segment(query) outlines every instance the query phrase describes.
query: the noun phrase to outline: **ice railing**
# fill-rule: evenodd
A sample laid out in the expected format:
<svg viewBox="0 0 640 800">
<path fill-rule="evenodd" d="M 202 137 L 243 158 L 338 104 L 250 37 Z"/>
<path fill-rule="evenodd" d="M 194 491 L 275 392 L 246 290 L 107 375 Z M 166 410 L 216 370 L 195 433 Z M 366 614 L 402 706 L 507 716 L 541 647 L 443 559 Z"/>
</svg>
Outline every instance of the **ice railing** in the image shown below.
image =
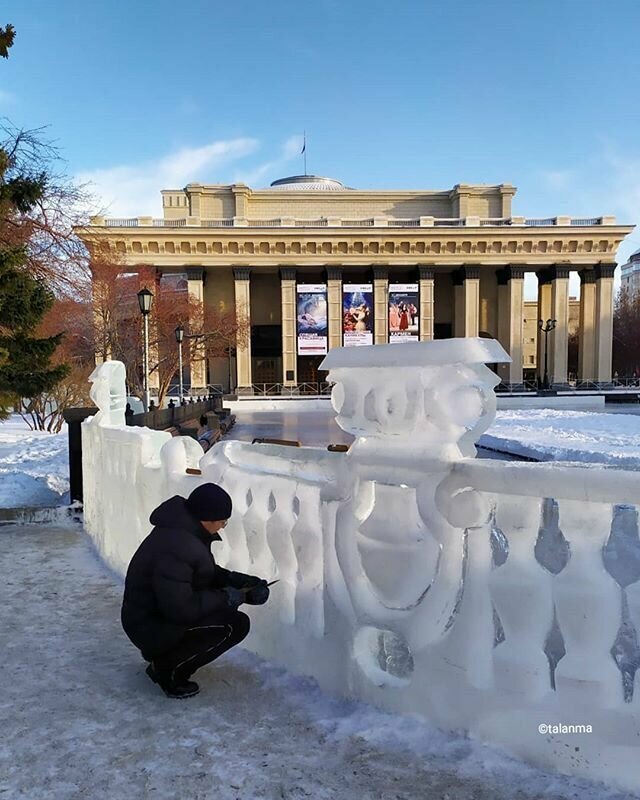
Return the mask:
<svg viewBox="0 0 640 800">
<path fill-rule="evenodd" d="M 109 562 L 122 572 L 141 538 L 149 531 L 148 514 L 158 502 L 175 493 L 187 494 L 199 481 L 218 481 L 233 497 L 234 513 L 215 556 L 227 566 L 279 579 L 268 605 L 251 611 L 255 622 L 248 646 L 298 672 L 315 676 L 325 688 L 377 703 L 391 710 L 420 712 L 444 728 L 464 728 L 477 737 L 499 743 L 534 763 L 639 788 L 640 782 L 631 745 L 640 734 L 640 692 L 636 672 L 640 659 L 640 564 L 638 538 L 639 473 L 604 468 L 475 460 L 475 443 L 494 420 L 496 375 L 485 366 L 509 359 L 493 340 L 469 339 L 333 350 L 326 359 L 337 424 L 357 437 L 347 453 L 222 441 L 204 456 L 195 441 L 124 426 L 117 412 L 84 424 L 86 526 Z M 592 734 L 538 734 L 539 724 L 591 725 Z M 202 469 L 199 476 L 186 475 L 187 467 Z"/>
</svg>

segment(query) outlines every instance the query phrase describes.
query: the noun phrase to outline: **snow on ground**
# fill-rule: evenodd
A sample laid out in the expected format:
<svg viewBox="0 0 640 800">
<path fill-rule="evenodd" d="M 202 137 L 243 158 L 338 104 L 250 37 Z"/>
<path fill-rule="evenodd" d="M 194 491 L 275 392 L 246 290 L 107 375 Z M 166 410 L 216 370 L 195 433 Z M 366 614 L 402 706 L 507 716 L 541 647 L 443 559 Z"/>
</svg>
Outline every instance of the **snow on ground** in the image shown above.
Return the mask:
<svg viewBox="0 0 640 800">
<path fill-rule="evenodd" d="M 66 424 L 60 434 L 52 434 L 30 430 L 20 415 L 12 415 L 9 419 L 0 423 L 0 508 L 14 508 L 26 506 L 54 506 L 68 503 L 69 481 L 67 432 Z"/>
<path fill-rule="evenodd" d="M 640 469 L 640 415 L 629 413 L 604 413 L 543 409 L 498 411 L 493 425 L 480 439 L 479 445 L 546 461 L 564 461 L 598 463 L 631 469 Z"/>
<path fill-rule="evenodd" d="M 0 729 L 6 734 L 0 753 L 0 796 L 18 800 L 78 800 L 137 798 L 208 800 L 295 800 L 531 800 L 535 798 L 585 800 L 629 800 L 632 796 L 600 786 L 535 770 L 492 749 L 437 730 L 416 717 L 386 714 L 363 704 L 327 697 L 311 680 L 294 677 L 245 651 L 237 650 L 197 673 L 201 695 L 186 701 L 167 700 L 143 673 L 144 664 L 119 627 L 121 583 L 103 566 L 81 528 L 44 526 L 0 528 L 0 628 L 3 632 L 3 683 L 0 695 Z"/>
</svg>

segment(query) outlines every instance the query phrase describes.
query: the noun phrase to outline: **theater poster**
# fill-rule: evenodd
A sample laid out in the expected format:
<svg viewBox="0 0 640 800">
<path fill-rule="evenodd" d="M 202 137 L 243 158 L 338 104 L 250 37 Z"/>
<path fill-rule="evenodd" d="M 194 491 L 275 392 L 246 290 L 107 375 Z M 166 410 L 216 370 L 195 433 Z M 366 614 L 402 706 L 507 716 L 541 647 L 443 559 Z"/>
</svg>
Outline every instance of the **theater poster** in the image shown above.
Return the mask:
<svg viewBox="0 0 640 800">
<path fill-rule="evenodd" d="M 369 284 L 343 284 L 343 346 L 364 346 L 373 344 L 373 285 Z"/>
<path fill-rule="evenodd" d="M 327 297 L 327 284 L 297 284 L 297 341 L 298 355 L 302 356 L 323 355 L 327 354 L 328 346 Z"/>
<path fill-rule="evenodd" d="M 417 283 L 410 284 L 389 284 L 389 343 L 407 343 L 419 341 L 419 288 Z"/>
</svg>

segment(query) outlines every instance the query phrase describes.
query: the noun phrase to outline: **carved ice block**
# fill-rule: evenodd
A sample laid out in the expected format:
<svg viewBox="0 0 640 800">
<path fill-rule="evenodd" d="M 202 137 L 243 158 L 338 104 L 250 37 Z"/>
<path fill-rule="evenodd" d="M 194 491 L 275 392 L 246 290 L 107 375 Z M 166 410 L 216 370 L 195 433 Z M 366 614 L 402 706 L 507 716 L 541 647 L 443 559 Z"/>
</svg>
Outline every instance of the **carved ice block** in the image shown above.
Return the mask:
<svg viewBox="0 0 640 800">
<path fill-rule="evenodd" d="M 99 410 L 91 421 L 94 424 L 121 427 L 125 427 L 126 393 L 126 372 L 124 364 L 119 361 L 106 361 L 96 367 L 90 375 L 89 380 L 92 384 L 89 395 Z"/>
<path fill-rule="evenodd" d="M 393 467 L 394 463 L 409 465 L 437 458 L 453 459 L 475 455 L 474 443 L 494 420 L 496 403 L 493 389 L 500 380 L 485 364 L 511 361 L 499 343 L 492 339 L 466 338 L 420 342 L 403 348 L 392 345 L 378 345 L 374 347 L 340 348 L 331 350 L 320 366 L 329 370 L 328 380 L 333 383 L 332 400 L 338 426 L 358 437 L 350 451 L 350 458 Z"/>
</svg>

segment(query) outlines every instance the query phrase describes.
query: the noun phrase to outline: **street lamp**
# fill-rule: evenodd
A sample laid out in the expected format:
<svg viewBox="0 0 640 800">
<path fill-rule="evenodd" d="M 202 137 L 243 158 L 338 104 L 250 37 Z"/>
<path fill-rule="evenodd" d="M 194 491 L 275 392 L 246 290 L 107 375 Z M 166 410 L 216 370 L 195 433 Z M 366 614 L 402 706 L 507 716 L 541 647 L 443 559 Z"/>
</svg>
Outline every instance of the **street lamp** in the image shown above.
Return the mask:
<svg viewBox="0 0 640 800">
<path fill-rule="evenodd" d="M 143 350 L 143 404 L 145 412 L 149 410 L 150 403 L 149 388 L 149 348 L 148 325 L 148 318 L 152 307 L 153 294 L 146 286 L 137 293 L 140 310 L 143 316 L 144 347 Z"/>
<path fill-rule="evenodd" d="M 182 348 L 184 336 L 184 327 L 180 323 L 175 329 L 175 337 L 178 344 L 179 362 L 179 391 L 180 403 L 182 403 L 183 397 L 183 359 Z"/>
<path fill-rule="evenodd" d="M 546 323 L 542 320 L 538 320 L 538 326 L 541 332 L 545 334 L 544 365 L 543 389 L 549 389 L 549 383 L 547 363 L 548 361 L 548 336 L 549 332 L 555 329 L 557 322 L 555 319 L 547 319 Z"/>
</svg>

